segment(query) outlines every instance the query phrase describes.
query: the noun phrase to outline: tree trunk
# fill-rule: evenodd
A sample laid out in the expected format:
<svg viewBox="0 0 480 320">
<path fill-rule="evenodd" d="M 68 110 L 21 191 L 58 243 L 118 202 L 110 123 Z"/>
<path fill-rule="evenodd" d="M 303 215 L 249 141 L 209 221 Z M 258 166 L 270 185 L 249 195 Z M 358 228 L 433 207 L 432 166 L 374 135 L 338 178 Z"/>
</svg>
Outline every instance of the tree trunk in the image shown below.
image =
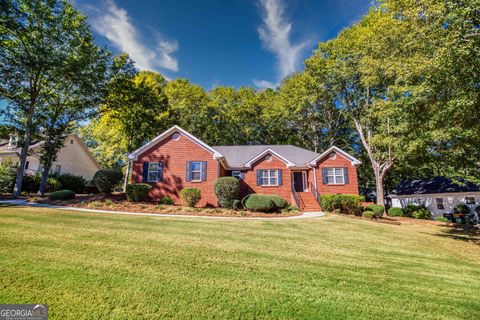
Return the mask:
<svg viewBox="0 0 480 320">
<path fill-rule="evenodd" d="M 124 181 L 123 191 L 126 192 L 126 190 L 128 183 L 130 172 L 130 160 L 127 159 L 127 165 Z"/>
<path fill-rule="evenodd" d="M 26 129 L 25 131 L 23 144 L 21 150 L 20 158 L 20 162 L 19 166 L 17 170 L 17 174 L 13 194 L 15 196 L 19 196 L 21 193 L 25 168 L 26 161 L 30 140 L 32 120 L 31 116 L 27 121 Z"/>
<path fill-rule="evenodd" d="M 384 194 L 383 179 L 383 175 L 379 173 L 377 173 L 375 174 L 376 192 L 376 204 L 382 205 L 383 206 L 385 205 L 384 200 Z"/>
<path fill-rule="evenodd" d="M 49 173 L 51 167 L 51 163 L 50 165 L 44 167 L 42 171 L 42 173 L 39 190 L 38 193 L 39 194 L 43 196 L 45 192 L 47 185 Z"/>
</svg>

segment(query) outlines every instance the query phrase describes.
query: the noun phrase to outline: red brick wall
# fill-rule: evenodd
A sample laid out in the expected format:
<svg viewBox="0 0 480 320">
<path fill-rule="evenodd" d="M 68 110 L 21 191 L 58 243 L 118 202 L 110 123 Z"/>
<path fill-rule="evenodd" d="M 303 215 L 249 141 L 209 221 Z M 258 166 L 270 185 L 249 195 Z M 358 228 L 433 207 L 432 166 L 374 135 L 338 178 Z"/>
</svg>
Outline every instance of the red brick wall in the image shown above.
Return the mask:
<svg viewBox="0 0 480 320">
<path fill-rule="evenodd" d="M 244 171 L 244 179 L 242 182 L 242 189 L 241 187 L 242 197 L 250 193 L 267 194 L 273 194 L 278 195 L 282 197 L 290 203 L 292 202 L 291 183 L 291 172 L 289 168 L 287 168 L 285 162 L 279 159 L 272 155 L 272 159 L 270 162 L 266 161 L 264 157 L 255 163 L 250 170 Z M 257 186 L 256 179 L 256 169 L 282 169 L 282 175 L 283 181 L 282 186 Z"/>
<path fill-rule="evenodd" d="M 336 155 L 336 159 L 331 159 L 327 156 L 323 159 L 317 162 L 316 172 L 317 180 L 317 190 L 322 194 L 359 194 L 358 188 L 357 171 L 355 166 L 350 163 L 352 162 L 341 155 L 337 153 Z M 336 185 L 322 184 L 322 169 L 327 167 L 333 167 L 337 168 L 342 167 L 347 167 L 348 171 L 349 183 L 345 184 Z"/>
<path fill-rule="evenodd" d="M 218 177 L 219 169 L 219 165 L 218 160 L 213 159 L 213 154 L 181 134 L 179 141 L 173 141 L 171 135 L 139 156 L 138 161 L 134 161 L 133 168 L 132 183 L 138 183 L 142 182 L 143 161 L 152 162 L 160 161 L 164 163 L 163 182 L 149 183 L 153 187 L 149 195 L 152 200 L 158 200 L 164 196 L 172 198 L 176 203 L 180 203 L 179 196 L 180 190 L 184 188 L 197 188 L 201 190 L 202 198 L 197 206 L 217 206 L 217 200 L 213 190 L 213 186 Z M 186 182 L 186 161 L 207 161 L 206 171 L 206 181 L 202 182 Z"/>
</svg>

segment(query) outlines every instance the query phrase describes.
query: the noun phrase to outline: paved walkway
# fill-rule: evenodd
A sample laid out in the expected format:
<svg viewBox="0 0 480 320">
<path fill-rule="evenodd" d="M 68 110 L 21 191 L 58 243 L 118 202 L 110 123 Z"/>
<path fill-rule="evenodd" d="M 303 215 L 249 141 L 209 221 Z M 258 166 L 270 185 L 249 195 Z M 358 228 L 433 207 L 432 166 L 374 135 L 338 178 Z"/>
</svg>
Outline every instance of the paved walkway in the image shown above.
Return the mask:
<svg viewBox="0 0 480 320">
<path fill-rule="evenodd" d="M 22 206 L 36 207 L 57 209 L 69 211 L 96 213 L 118 214 L 125 215 L 136 215 L 143 216 L 164 217 L 187 218 L 219 219 L 236 220 L 270 220 L 268 221 L 277 220 L 297 220 L 324 217 L 324 212 L 305 212 L 298 216 L 280 217 L 264 218 L 266 217 L 230 217 L 208 216 L 186 215 L 164 214 L 160 214 L 136 212 L 116 211 L 102 210 L 82 208 L 44 204 L 38 203 L 32 203 L 22 199 L 16 199 L 14 200 L 0 200 L 0 204 L 6 204 Z"/>
</svg>

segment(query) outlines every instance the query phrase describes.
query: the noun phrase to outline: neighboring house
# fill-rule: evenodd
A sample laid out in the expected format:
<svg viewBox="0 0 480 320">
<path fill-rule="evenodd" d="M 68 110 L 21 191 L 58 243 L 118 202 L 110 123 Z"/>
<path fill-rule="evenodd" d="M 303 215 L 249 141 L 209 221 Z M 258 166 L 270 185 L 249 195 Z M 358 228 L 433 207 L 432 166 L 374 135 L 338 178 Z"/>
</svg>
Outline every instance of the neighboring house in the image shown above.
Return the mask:
<svg viewBox="0 0 480 320">
<path fill-rule="evenodd" d="M 253 193 L 278 195 L 290 202 L 297 204 L 302 210 L 319 210 L 319 194 L 358 194 L 357 167 L 361 162 L 337 147 L 332 147 L 320 154 L 289 145 L 209 146 L 177 125 L 161 134 L 128 156 L 133 161 L 132 172 L 132 183 L 147 183 L 153 185 L 149 195 L 153 201 L 165 196 L 172 198 L 178 203 L 180 190 L 184 188 L 197 188 L 201 190 L 202 196 L 199 206 L 217 206 L 217 200 L 214 191 L 214 184 L 220 176 L 235 176 L 241 181 L 241 197 Z"/>
<path fill-rule="evenodd" d="M 431 177 L 433 178 L 405 181 L 401 182 L 396 189 L 389 196 L 392 202 L 392 207 L 397 207 L 402 208 L 411 203 L 418 205 L 424 205 L 431 211 L 434 217 L 441 216 L 445 213 L 450 213 L 457 204 L 467 204 L 472 210 L 480 204 L 480 186 L 462 179 L 456 182 L 444 177 Z"/>
<path fill-rule="evenodd" d="M 60 174 L 69 173 L 73 175 L 84 177 L 87 180 L 91 180 L 96 171 L 100 170 L 100 166 L 79 137 L 72 134 L 67 137 L 64 147 L 59 152 L 56 160 L 53 164 L 51 170 L 51 174 Z M 41 173 L 42 168 L 40 162 L 40 154 L 41 148 L 44 143 L 43 141 L 35 141 L 30 144 L 26 161 L 25 170 L 26 174 L 32 174 Z M 16 144 L 15 140 L 12 136 L 9 140 L 0 140 L 0 163 L 8 162 L 18 166 L 19 158 L 21 150 Z"/>
</svg>

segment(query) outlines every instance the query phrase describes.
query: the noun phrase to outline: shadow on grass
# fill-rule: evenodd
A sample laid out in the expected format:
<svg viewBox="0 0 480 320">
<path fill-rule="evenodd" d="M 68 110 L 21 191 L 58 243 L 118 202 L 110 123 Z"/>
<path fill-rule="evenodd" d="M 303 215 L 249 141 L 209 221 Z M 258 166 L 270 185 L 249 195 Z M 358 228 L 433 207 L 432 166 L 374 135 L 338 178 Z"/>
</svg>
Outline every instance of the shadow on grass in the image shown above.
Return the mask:
<svg viewBox="0 0 480 320">
<path fill-rule="evenodd" d="M 480 245 L 480 228 L 473 226 L 469 226 L 456 225 L 452 226 L 443 226 L 441 232 L 435 234 L 433 235 L 438 236 L 472 243 Z"/>
</svg>

